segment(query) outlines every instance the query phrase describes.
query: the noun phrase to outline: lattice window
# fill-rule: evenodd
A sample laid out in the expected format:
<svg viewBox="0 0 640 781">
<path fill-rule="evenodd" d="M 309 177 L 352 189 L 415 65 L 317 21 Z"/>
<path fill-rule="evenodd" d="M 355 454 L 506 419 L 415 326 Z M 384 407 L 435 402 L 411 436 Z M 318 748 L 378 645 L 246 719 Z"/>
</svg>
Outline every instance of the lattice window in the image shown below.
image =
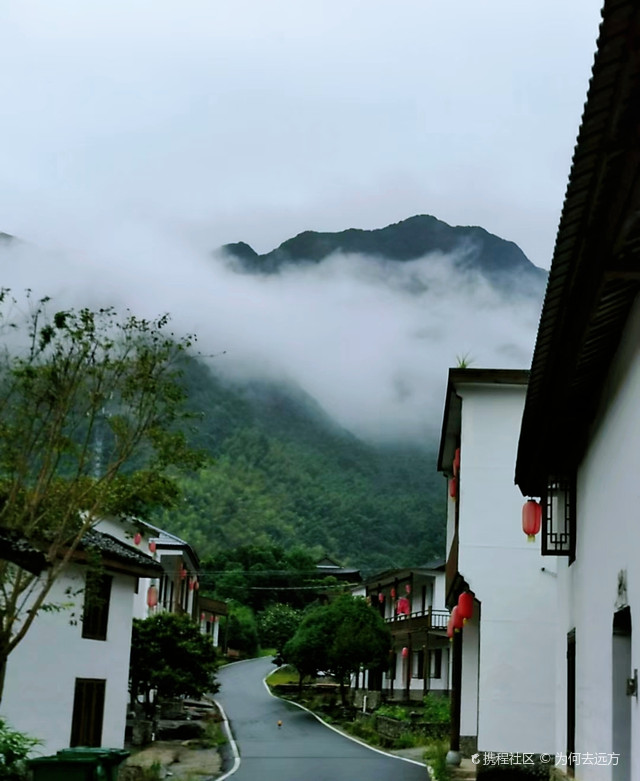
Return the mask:
<svg viewBox="0 0 640 781">
<path fill-rule="evenodd" d="M 576 500 L 575 479 L 569 480 L 554 480 L 549 483 L 546 495 L 542 498 L 543 506 L 542 545 L 542 555 L 553 556 L 567 556 L 570 564 L 575 558 L 576 540 Z"/>
</svg>

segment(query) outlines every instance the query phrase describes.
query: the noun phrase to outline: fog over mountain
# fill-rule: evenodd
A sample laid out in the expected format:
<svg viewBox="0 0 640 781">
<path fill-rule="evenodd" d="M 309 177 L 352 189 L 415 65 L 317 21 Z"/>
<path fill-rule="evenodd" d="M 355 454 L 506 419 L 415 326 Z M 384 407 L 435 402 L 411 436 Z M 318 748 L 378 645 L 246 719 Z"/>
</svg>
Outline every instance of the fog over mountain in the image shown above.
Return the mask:
<svg viewBox="0 0 640 781">
<path fill-rule="evenodd" d="M 170 311 L 176 331 L 197 333 L 199 347 L 213 368 L 234 379 L 273 378 L 288 380 L 310 394 L 335 421 L 360 437 L 376 441 L 421 440 L 435 435 L 440 425 L 447 369 L 464 356 L 476 367 L 520 368 L 529 366 L 546 274 L 532 265 L 517 247 L 478 228 L 452 228 L 432 217 L 416 217 L 378 231 L 346 231 L 337 235 L 306 232 L 261 257 L 240 242 L 210 254 L 210 247 L 196 246 L 168 230 L 141 224 L 113 226 L 52 251 L 30 245 L 28 236 L 0 242 L 2 284 L 18 292 L 28 286 L 37 295 L 52 295 L 55 307 L 116 305 L 146 317 Z"/>
</svg>

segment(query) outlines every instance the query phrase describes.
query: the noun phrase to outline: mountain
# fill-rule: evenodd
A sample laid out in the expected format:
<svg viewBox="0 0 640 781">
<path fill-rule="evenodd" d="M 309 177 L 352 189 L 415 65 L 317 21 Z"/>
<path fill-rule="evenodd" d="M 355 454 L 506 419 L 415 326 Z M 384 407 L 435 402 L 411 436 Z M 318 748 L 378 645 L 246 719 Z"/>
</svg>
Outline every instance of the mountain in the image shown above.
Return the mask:
<svg viewBox="0 0 640 781">
<path fill-rule="evenodd" d="M 473 272 L 480 274 L 494 287 L 507 294 L 518 292 L 542 297 L 548 272 L 533 265 L 517 245 L 494 235 L 479 227 L 452 226 L 430 215 L 418 215 L 377 230 L 350 229 L 334 233 L 306 231 L 286 241 L 269 253 L 258 255 L 248 244 L 241 242 L 223 245 L 222 250 L 235 261 L 237 267 L 248 273 L 274 274 L 285 265 L 308 263 L 318 263 L 336 253 L 364 255 L 369 257 L 402 262 L 416 260 L 435 253 L 452 257 L 455 269 L 462 274 Z"/>
<path fill-rule="evenodd" d="M 182 481 L 183 496 L 179 508 L 157 512 L 153 522 L 189 540 L 203 557 L 223 549 L 246 545 L 266 546 L 276 544 L 288 549 L 300 544 L 319 555 L 328 553 L 347 563 L 369 571 L 413 564 L 441 555 L 444 545 L 444 511 L 446 486 L 435 470 L 436 448 L 403 445 L 371 446 L 338 426 L 307 393 L 289 384 L 261 381 L 239 384 L 231 383 L 194 358 L 186 364 L 184 376 L 191 410 L 201 416 L 191 435 L 192 443 L 210 453 L 215 463 Z"/>
<path fill-rule="evenodd" d="M 367 571 L 415 565 L 444 555 L 446 484 L 435 468 L 437 440 L 416 445 L 401 441 L 383 445 L 364 441 L 340 426 L 311 395 L 291 382 L 260 379 L 232 380 L 194 357 L 185 362 L 184 377 L 190 408 L 198 418 L 189 435 L 191 443 L 211 456 L 211 465 L 182 479 L 183 492 L 179 507 L 158 512 L 151 520 L 189 540 L 203 558 L 240 545 L 304 547 Z M 372 347 L 371 354 L 391 356 L 384 373 L 370 373 L 351 386 L 364 402 L 370 383 L 390 391 L 379 396 L 387 417 L 407 414 L 413 435 L 422 430 L 427 410 L 438 428 L 442 390 L 431 378 L 445 382 L 446 368 L 466 346 L 468 333 L 483 341 L 491 360 L 511 360 L 526 366 L 528 346 L 522 334 L 533 336 L 547 274 L 533 265 L 516 245 L 477 227 L 452 227 L 432 216 L 420 215 L 375 231 L 352 229 L 337 233 L 304 232 L 261 256 L 244 242 L 224 246 L 233 273 L 275 275 L 294 265 L 320 264 L 331 256 L 341 253 L 340 274 L 357 255 L 359 267 L 379 261 L 386 273 L 374 274 L 376 290 L 393 291 L 394 309 L 374 312 L 374 320 L 359 322 L 348 299 L 340 337 L 352 328 L 367 337 L 352 344 Z M 0 251 L 8 257 L 19 240 L 0 232 Z M 402 340 L 384 343 L 385 330 L 399 319 Z M 314 289 L 306 284 L 295 289 L 304 304 Z M 304 331 L 295 332 L 296 345 L 305 350 Z M 334 380 L 346 386 L 349 378 L 343 370 Z M 238 317 L 244 315 L 241 294 L 237 294 Z M 487 296 L 481 281 L 499 292 Z M 86 290 L 74 277 L 73 292 Z M 404 321 L 402 316 L 407 309 L 413 315 Z M 277 287 L 277 277 L 268 286 Z"/>
</svg>

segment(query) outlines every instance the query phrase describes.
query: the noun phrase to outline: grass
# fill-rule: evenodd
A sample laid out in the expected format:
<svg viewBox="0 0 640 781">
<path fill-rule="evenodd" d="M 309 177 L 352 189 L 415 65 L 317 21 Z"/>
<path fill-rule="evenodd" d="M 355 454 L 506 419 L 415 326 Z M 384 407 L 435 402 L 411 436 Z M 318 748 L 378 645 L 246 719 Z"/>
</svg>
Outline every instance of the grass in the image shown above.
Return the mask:
<svg viewBox="0 0 640 781">
<path fill-rule="evenodd" d="M 296 670 L 292 667 L 286 665 L 275 670 L 267 676 L 267 684 L 271 687 L 283 684 L 297 684 L 299 680 L 299 676 Z"/>
<path fill-rule="evenodd" d="M 446 761 L 449 745 L 447 741 L 443 740 L 441 741 L 433 742 L 428 745 L 425 751 L 425 758 L 432 771 L 433 778 L 437 781 L 450 781 L 450 768 Z"/>
</svg>

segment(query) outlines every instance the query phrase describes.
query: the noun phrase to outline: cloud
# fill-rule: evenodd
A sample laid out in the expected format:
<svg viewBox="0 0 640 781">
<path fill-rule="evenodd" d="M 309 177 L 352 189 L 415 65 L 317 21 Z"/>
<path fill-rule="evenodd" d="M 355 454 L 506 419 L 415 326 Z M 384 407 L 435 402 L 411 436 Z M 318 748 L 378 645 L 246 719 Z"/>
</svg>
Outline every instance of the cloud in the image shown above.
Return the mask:
<svg viewBox="0 0 640 781">
<path fill-rule="evenodd" d="M 31 287 L 36 295 L 52 295 L 58 305 L 130 307 L 136 314 L 148 317 L 170 311 L 176 331 L 197 333 L 201 353 L 219 356 L 209 360 L 213 368 L 235 378 L 266 377 L 290 380 L 308 392 L 342 425 L 362 437 L 379 440 L 402 438 L 423 440 L 439 430 L 448 368 L 457 364 L 457 356 L 469 355 L 475 367 L 528 368 L 541 302 L 529 299 L 507 300 L 479 277 L 453 271 L 457 257 L 437 254 L 401 264 L 357 255 L 333 255 L 321 263 L 287 267 L 275 276 L 256 276 L 234 272 L 224 257 L 208 255 L 170 231 L 136 223 L 95 232 L 85 247 L 47 253 L 24 243 L 0 254 L 3 282 L 15 290 Z"/>
</svg>

